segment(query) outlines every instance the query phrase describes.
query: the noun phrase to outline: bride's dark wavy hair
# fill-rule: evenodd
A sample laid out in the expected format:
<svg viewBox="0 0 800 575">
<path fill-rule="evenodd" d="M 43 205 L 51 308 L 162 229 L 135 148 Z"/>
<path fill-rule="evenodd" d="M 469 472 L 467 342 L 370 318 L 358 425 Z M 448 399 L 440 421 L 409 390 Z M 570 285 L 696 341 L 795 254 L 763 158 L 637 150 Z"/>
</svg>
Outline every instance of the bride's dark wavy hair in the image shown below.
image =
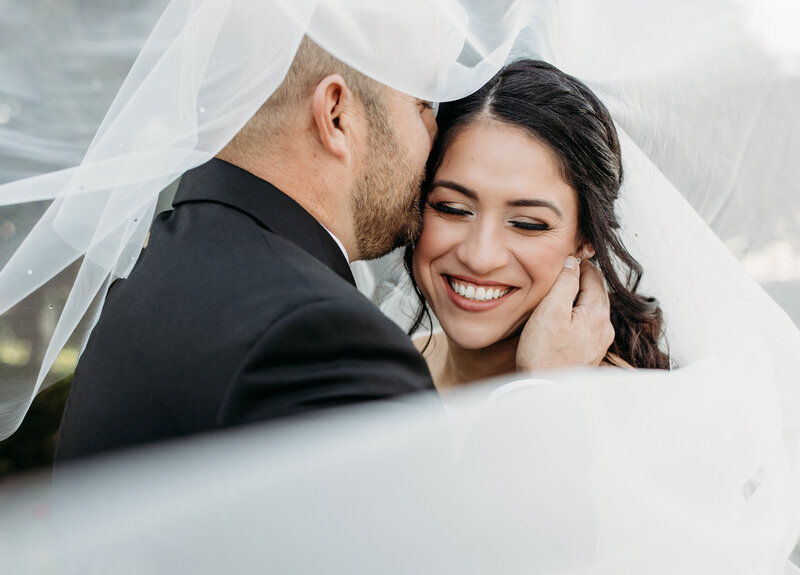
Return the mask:
<svg viewBox="0 0 800 575">
<path fill-rule="evenodd" d="M 492 120 L 518 127 L 549 147 L 559 160 L 563 179 L 576 191 L 578 200 L 578 228 L 582 238 L 593 246 L 595 253 L 592 259 L 604 276 L 610 297 L 611 321 L 615 330 L 615 339 L 609 350 L 635 367 L 669 369 L 669 355 L 660 349 L 663 332 L 663 316 L 657 299 L 636 293 L 643 274 L 642 267 L 626 249 L 619 236 L 619 224 L 614 207 L 623 178 L 619 139 L 609 112 L 587 86 L 549 64 L 533 60 L 520 60 L 507 66 L 477 92 L 463 99 L 440 105 L 437 117 L 439 133 L 428 161 L 427 174 L 420 205 L 424 206 L 435 174 L 441 163 L 446 149 L 456 134 L 476 122 Z M 430 314 L 424 299 L 413 277 L 412 266 L 413 246 L 407 246 L 404 261 L 421 304 L 409 333 L 413 334 Z"/>
</svg>

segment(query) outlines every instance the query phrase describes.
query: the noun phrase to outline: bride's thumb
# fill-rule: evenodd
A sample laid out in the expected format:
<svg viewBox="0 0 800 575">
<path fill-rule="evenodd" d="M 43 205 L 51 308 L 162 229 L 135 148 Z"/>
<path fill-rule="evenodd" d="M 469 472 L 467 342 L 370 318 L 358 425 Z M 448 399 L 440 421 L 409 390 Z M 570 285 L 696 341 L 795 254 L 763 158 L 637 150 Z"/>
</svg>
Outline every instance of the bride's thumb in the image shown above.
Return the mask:
<svg viewBox="0 0 800 575">
<path fill-rule="evenodd" d="M 580 259 L 570 255 L 567 257 L 561 270 L 549 292 L 542 301 L 539 306 L 544 312 L 560 315 L 567 317 L 571 317 L 573 304 L 578 294 L 580 287 Z"/>
</svg>

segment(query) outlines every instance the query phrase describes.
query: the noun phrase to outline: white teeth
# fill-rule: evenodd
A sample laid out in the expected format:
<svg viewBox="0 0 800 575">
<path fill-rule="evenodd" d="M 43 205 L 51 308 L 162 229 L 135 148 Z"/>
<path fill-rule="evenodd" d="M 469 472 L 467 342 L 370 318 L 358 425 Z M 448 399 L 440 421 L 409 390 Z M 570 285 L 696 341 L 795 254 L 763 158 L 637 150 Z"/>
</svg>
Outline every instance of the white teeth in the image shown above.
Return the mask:
<svg viewBox="0 0 800 575">
<path fill-rule="evenodd" d="M 476 288 L 472 285 L 466 286 L 459 283 L 449 278 L 448 280 L 452 289 L 461 296 L 476 301 L 488 301 L 502 297 L 510 291 L 510 288 L 503 289 L 497 288 L 496 289 L 480 287 Z"/>
</svg>

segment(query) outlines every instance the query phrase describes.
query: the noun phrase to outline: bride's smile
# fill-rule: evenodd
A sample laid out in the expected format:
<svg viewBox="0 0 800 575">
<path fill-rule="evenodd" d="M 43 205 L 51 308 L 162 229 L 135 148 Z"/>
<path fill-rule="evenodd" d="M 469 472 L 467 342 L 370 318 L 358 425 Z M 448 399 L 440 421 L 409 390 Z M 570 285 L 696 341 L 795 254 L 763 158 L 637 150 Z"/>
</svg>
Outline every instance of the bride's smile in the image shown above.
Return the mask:
<svg viewBox="0 0 800 575">
<path fill-rule="evenodd" d="M 465 349 L 479 349 L 516 335 L 555 281 L 566 256 L 578 253 L 581 248 L 578 230 L 578 207 L 576 193 L 564 180 L 555 155 L 549 148 L 518 127 L 487 120 L 470 125 L 454 135 L 434 176 L 423 212 L 423 231 L 415 250 L 413 267 L 418 285 L 452 342 Z"/>
<path fill-rule="evenodd" d="M 469 310 L 479 311 L 489 309 L 501 303 L 500 299 L 509 295 L 516 288 L 495 282 L 482 282 L 461 276 L 448 276 L 443 276 L 450 289 L 449 293 L 455 304 Z M 476 307 L 475 304 L 483 304 Z"/>
</svg>

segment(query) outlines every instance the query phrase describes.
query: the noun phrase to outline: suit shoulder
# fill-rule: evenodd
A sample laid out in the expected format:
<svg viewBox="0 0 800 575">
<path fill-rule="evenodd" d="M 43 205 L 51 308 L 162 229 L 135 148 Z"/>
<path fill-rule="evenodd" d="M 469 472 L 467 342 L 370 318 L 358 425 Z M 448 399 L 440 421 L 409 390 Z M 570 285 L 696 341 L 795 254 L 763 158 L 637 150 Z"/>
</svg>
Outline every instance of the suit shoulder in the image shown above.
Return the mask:
<svg viewBox="0 0 800 575">
<path fill-rule="evenodd" d="M 231 421 L 258 421 L 320 408 L 392 397 L 432 389 L 433 385 L 425 362 L 406 335 L 366 299 L 331 297 L 307 302 L 272 322 L 250 349 L 231 383 L 218 416 L 218 424 L 223 425 Z"/>
</svg>

